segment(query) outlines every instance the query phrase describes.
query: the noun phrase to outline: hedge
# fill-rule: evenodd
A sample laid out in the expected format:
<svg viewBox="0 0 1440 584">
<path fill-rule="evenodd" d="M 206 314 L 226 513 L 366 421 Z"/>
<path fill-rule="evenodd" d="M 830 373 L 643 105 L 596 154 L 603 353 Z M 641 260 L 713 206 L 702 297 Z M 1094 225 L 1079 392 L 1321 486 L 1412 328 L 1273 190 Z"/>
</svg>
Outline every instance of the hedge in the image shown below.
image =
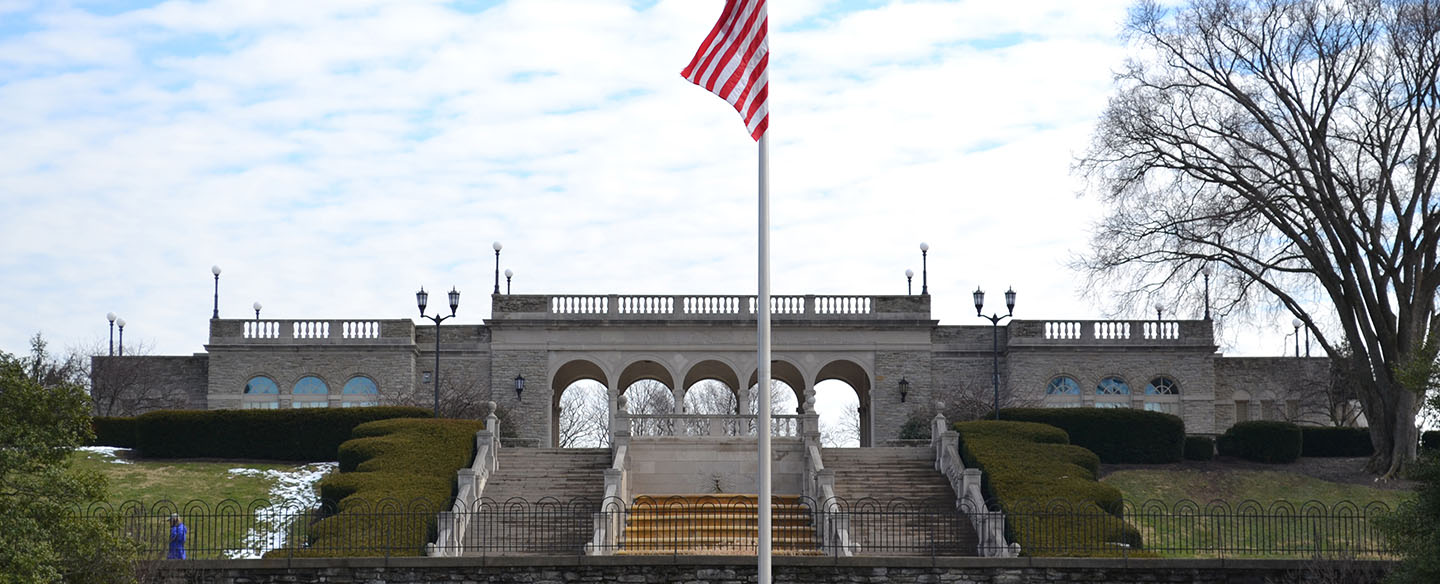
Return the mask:
<svg viewBox="0 0 1440 584">
<path fill-rule="evenodd" d="M 1302 457 L 1351 457 L 1368 456 L 1373 454 L 1373 447 L 1368 430 L 1363 428 L 1333 427 L 1318 427 L 1306 426 L 1301 428 L 1302 436 Z"/>
<path fill-rule="evenodd" d="M 1208 461 L 1213 459 L 1215 455 L 1215 440 L 1208 436 L 1187 436 L 1185 440 L 1184 453 L 1184 458 L 1187 460 Z"/>
<path fill-rule="evenodd" d="M 423 418 L 431 416 L 429 410 L 411 407 L 364 407 L 360 408 L 317 408 L 282 410 L 240 410 L 162 411 L 147 413 L 135 418 L 136 446 L 146 458 L 215 458 L 313 461 L 336 460 L 339 445 L 350 438 L 354 428 L 367 422 L 393 418 Z"/>
<path fill-rule="evenodd" d="M 1302 450 L 1303 435 L 1300 427 L 1292 423 L 1276 421 L 1250 421 L 1235 424 L 1224 433 L 1217 442 L 1221 455 L 1238 457 L 1250 460 L 1268 463 L 1289 463 L 1299 458 Z"/>
<path fill-rule="evenodd" d="M 1131 409 L 1071 408 L 1007 408 L 1000 411 L 1001 420 L 1045 423 L 1065 430 L 1071 443 L 1093 451 L 1104 463 L 1138 463 L 1145 464 L 1179 462 L 1184 458 L 1185 430 L 1182 418 L 1169 414 Z"/>
<path fill-rule="evenodd" d="M 484 428 L 481 421 L 442 419 L 390 419 L 363 424 L 354 429 L 354 437 L 339 447 L 340 469 L 321 480 L 319 490 L 323 505 L 337 512 L 317 522 L 309 534 L 314 548 L 344 550 L 330 553 L 299 551 L 302 556 L 344 555 L 348 556 L 423 555 L 426 543 L 433 539 L 435 513 L 448 509 L 455 492 L 457 471 L 470 465 L 474 457 L 475 433 Z M 373 511 L 391 509 L 423 512 L 427 519 L 404 525 L 400 530 L 384 533 L 372 531 Z M 338 540 L 333 545 L 324 540 L 332 537 Z M 277 555 L 290 553 L 277 550 Z"/>
<path fill-rule="evenodd" d="M 1420 447 L 1425 450 L 1429 450 L 1440 451 L 1440 431 L 1433 430 L 1431 431 L 1426 431 L 1421 433 L 1421 442 Z"/>
<path fill-rule="evenodd" d="M 1007 538 L 1020 543 L 1022 554 L 1034 549 L 1040 554 L 1111 555 L 1114 542 L 1123 542 L 1138 550 L 1142 542 L 1139 533 L 1120 519 L 1123 500 L 1120 490 L 1096 481 L 1100 460 L 1092 451 L 1070 444 L 1064 430 L 1044 424 L 1012 421 L 979 421 L 954 424 L 960 436 L 960 452 L 966 465 L 982 470 L 982 489 L 987 497 L 1002 509 L 1017 512 L 1006 519 Z M 1057 502 L 1083 514 L 1070 516 L 1055 513 L 1052 504 Z M 1042 511 L 1045 513 L 1025 514 L 1025 510 Z M 1094 513 L 1096 507 L 1104 511 L 1097 517 Z"/>
<path fill-rule="evenodd" d="M 94 417 L 91 422 L 95 437 L 89 445 L 100 446 L 108 446 L 120 448 L 136 448 L 136 428 L 135 417 Z"/>
</svg>

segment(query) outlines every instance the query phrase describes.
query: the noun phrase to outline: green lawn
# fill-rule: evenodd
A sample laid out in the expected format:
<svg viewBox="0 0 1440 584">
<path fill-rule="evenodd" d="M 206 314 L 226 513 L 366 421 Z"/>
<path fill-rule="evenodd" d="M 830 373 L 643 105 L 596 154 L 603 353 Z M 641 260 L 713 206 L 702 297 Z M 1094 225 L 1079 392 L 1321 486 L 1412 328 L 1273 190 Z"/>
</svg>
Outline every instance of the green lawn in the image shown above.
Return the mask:
<svg viewBox="0 0 1440 584">
<path fill-rule="evenodd" d="M 122 464 L 108 455 L 79 451 L 72 456 L 75 468 L 95 470 L 107 478 L 110 503 L 114 510 L 126 509 L 124 528 L 133 537 L 145 542 L 151 556 L 162 557 L 168 535 L 167 514 L 178 511 L 190 531 L 187 548 L 192 558 L 222 558 L 227 550 L 258 545 L 255 533 L 276 529 L 265 523 L 275 518 L 256 517 L 252 503 L 270 500 L 276 480 L 257 473 L 233 473 L 231 469 L 251 469 L 255 471 L 292 470 L 305 465 L 254 461 L 129 460 Z M 237 505 L 221 504 L 226 500 L 233 501 Z M 133 503 L 140 503 L 137 514 Z"/>
<path fill-rule="evenodd" d="M 1332 482 L 1287 471 L 1222 469 L 1208 470 L 1122 470 L 1110 474 L 1101 481 L 1121 490 L 1135 513 L 1126 518 L 1142 532 L 1146 548 L 1166 557 L 1218 556 L 1229 557 L 1285 557 L 1321 555 L 1346 555 L 1358 549 L 1358 555 L 1371 556 L 1384 545 L 1370 522 L 1380 507 L 1366 508 L 1377 500 L 1392 509 L 1411 494 L 1407 491 Z M 1176 503 L 1185 499 L 1199 504 L 1195 507 L 1176 507 Z M 1146 507 L 1147 500 L 1164 503 L 1163 507 Z M 1254 501 L 1259 505 L 1243 505 L 1243 501 Z M 1212 500 L 1225 502 L 1212 507 Z M 1320 505 L 1305 505 L 1316 500 Z"/>
</svg>

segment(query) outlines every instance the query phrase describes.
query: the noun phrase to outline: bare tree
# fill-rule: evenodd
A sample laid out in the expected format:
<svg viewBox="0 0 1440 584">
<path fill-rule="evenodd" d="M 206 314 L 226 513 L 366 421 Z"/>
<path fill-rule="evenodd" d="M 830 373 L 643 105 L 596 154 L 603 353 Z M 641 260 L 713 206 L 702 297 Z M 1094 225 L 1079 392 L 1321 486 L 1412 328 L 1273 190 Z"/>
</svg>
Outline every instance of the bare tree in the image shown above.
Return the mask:
<svg viewBox="0 0 1440 584">
<path fill-rule="evenodd" d="M 737 413 L 738 400 L 733 390 L 723 383 L 715 380 L 703 380 L 687 390 L 683 403 L 684 411 L 688 413 L 718 415 L 728 415 Z"/>
<path fill-rule="evenodd" d="M 126 356 L 109 356 L 106 348 L 99 344 L 71 349 L 69 360 L 84 364 L 95 416 L 131 416 L 162 409 L 182 409 L 190 407 L 190 398 L 185 387 L 156 378 L 156 365 L 147 359 L 152 347 L 142 341 L 126 347 Z"/>
<path fill-rule="evenodd" d="M 489 393 L 490 379 L 481 377 L 478 368 L 464 367 L 461 362 L 446 362 L 438 396 L 439 414 L 441 418 L 464 419 L 481 419 L 488 414 L 486 403 L 490 398 Z M 385 393 L 378 397 L 378 402 L 385 405 L 406 406 L 434 409 L 436 405 L 436 392 L 429 384 L 422 384 L 410 392 L 401 391 Z M 518 435 L 510 425 L 501 423 L 502 435 L 513 438 Z M 504 416 L 497 412 L 497 416 L 503 421 Z"/>
<path fill-rule="evenodd" d="M 1197 304 L 1201 269 L 1214 269 L 1219 315 L 1241 315 L 1270 302 L 1299 317 L 1330 356 L 1345 342 L 1376 452 L 1366 468 L 1392 477 L 1415 456 L 1415 419 L 1425 389 L 1405 379 L 1432 379 L 1440 322 L 1435 310 L 1439 284 L 1440 204 L 1435 198 L 1440 159 L 1440 9 L 1431 0 L 1198 0 L 1174 9 L 1143 0 L 1132 11 L 1125 30 L 1139 52 L 1117 76 L 1117 90 L 1098 126 L 1091 150 L 1078 162 L 1112 210 L 1093 235 L 1092 252 L 1076 263 L 1091 275 L 1092 290 L 1113 289 L 1129 305 L 1144 300 Z M 1323 311 L 1305 300 L 1318 296 L 1330 301 Z M 1337 322 L 1338 331 L 1315 323 Z"/>
<path fill-rule="evenodd" d="M 833 423 L 822 419 L 819 427 L 822 447 L 858 447 L 860 440 L 860 421 L 857 402 L 853 402 L 843 409 L 840 418 Z"/>
<path fill-rule="evenodd" d="M 944 405 L 943 413 L 950 422 L 976 420 L 993 416 L 994 405 L 996 401 L 996 390 L 991 378 L 987 376 L 974 376 L 961 382 L 955 390 L 938 396 L 938 400 Z M 1043 395 L 1038 392 L 1015 389 L 1003 379 L 998 390 L 998 400 L 1001 408 L 1035 407 L 1043 407 L 1044 403 Z M 928 411 L 928 417 L 923 421 L 928 422 L 936 412 L 933 406 Z"/>
<path fill-rule="evenodd" d="M 622 394 L 627 400 L 627 413 L 634 415 L 655 415 L 672 413 L 674 409 L 674 397 L 669 387 L 658 381 L 650 379 L 644 379 L 631 384 Z M 668 434 L 667 422 L 652 418 L 631 426 L 632 435 L 643 436 Z"/>
<path fill-rule="evenodd" d="M 609 417 L 606 388 L 597 382 L 580 382 L 566 389 L 561 395 L 557 437 L 557 446 L 563 448 L 581 448 L 606 447 L 610 445 Z"/>
</svg>

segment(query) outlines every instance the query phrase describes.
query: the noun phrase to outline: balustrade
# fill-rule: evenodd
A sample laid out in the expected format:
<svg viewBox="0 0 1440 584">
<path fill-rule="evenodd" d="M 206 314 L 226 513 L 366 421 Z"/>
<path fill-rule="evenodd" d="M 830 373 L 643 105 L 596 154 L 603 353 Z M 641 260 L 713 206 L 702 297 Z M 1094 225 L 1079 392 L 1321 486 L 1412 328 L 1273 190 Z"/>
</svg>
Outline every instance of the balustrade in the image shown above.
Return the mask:
<svg viewBox="0 0 1440 584">
<path fill-rule="evenodd" d="M 1080 322 L 1070 321 L 1053 321 L 1044 323 L 1044 338 L 1049 339 L 1074 340 L 1081 338 L 1082 332 L 1082 327 Z"/>
<path fill-rule="evenodd" d="M 242 337 L 248 339 L 275 339 L 280 337 L 280 323 L 276 321 L 258 321 L 248 321 L 244 323 Z"/>
<path fill-rule="evenodd" d="M 756 435 L 756 417 L 752 415 L 674 414 L 631 414 L 627 416 L 630 434 L 636 438 L 647 437 L 746 437 Z M 771 415 L 771 436 L 792 438 L 799 437 L 801 432 L 801 415 Z"/>
<path fill-rule="evenodd" d="M 330 337 L 330 323 L 325 321 L 296 321 L 292 323 L 292 338 L 299 339 L 326 339 Z"/>
<path fill-rule="evenodd" d="M 347 321 L 342 323 L 342 337 L 348 339 L 376 339 L 380 338 L 380 323 L 376 321 Z"/>
<path fill-rule="evenodd" d="M 556 296 L 551 298 L 551 312 L 555 314 L 604 314 L 609 312 L 609 298 L 605 296 Z"/>
</svg>

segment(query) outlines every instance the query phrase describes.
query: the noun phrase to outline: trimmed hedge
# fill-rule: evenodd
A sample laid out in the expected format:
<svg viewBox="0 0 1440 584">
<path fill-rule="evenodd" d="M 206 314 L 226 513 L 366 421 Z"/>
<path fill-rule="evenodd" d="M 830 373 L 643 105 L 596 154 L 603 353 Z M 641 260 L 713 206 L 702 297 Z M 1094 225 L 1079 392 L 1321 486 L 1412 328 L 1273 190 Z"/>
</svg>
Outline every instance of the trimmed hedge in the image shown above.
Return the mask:
<svg viewBox="0 0 1440 584">
<path fill-rule="evenodd" d="M 1215 456 L 1215 440 L 1208 436 L 1187 436 L 1185 440 L 1184 453 L 1185 460 L 1207 461 L 1212 460 Z"/>
<path fill-rule="evenodd" d="M 1138 549 L 1141 543 L 1140 533 L 1119 518 L 1123 502 L 1120 490 L 1096 481 L 1100 460 L 1093 452 L 1071 444 L 1063 430 L 1045 424 L 1009 421 L 958 422 L 954 427 L 960 435 L 960 451 L 965 464 L 983 470 L 982 489 L 987 497 L 1002 509 L 1018 512 L 1007 518 L 1007 537 L 1020 543 L 1023 554 L 1034 548 L 1045 554 L 1057 553 L 1055 549 L 1038 549 L 1059 547 L 1074 555 L 1107 554 L 1093 550 L 1120 550 L 1112 544 L 1120 541 Z M 1056 512 L 1055 502 L 1080 512 L 1072 516 Z M 1105 512 L 1097 516 L 1093 513 L 1097 507 Z M 1029 515 L 1025 511 L 1043 511 Z"/>
<path fill-rule="evenodd" d="M 107 446 L 121 448 L 136 448 L 136 425 L 135 418 L 129 417 L 94 417 L 91 422 L 95 437 L 89 444 L 95 446 Z"/>
<path fill-rule="evenodd" d="M 430 410 L 411 407 L 365 407 L 361 408 L 318 408 L 283 410 L 240 410 L 162 411 L 147 413 L 135 418 L 136 446 L 146 458 L 217 458 L 310 461 L 336 460 L 339 445 L 350 438 L 353 429 L 366 422 L 395 418 L 429 418 Z"/>
<path fill-rule="evenodd" d="M 1146 464 L 1178 462 L 1184 458 L 1185 434 L 1184 422 L 1177 416 L 1156 412 L 1127 409 L 1073 408 L 1007 408 L 1000 411 L 1001 420 L 1044 423 L 1063 429 L 1068 434 L 1070 443 L 1093 451 L 1104 463 L 1137 463 Z"/>
<path fill-rule="evenodd" d="M 1220 455 L 1233 456 L 1265 463 L 1289 463 L 1298 459 L 1302 451 L 1303 435 L 1300 427 L 1292 423 L 1276 421 L 1250 421 L 1235 424 L 1222 435 L 1217 443 Z"/>
<path fill-rule="evenodd" d="M 1440 451 L 1440 431 L 1426 431 L 1421 434 L 1420 448 L 1425 450 Z"/>
<path fill-rule="evenodd" d="M 301 552 L 295 555 L 308 556 L 342 555 L 346 556 L 423 555 L 426 543 L 433 539 L 435 513 L 448 510 L 456 488 L 456 471 L 470 465 L 475 455 L 475 432 L 484 428 L 481 421 L 442 419 L 389 419 L 363 424 L 354 429 L 354 437 L 339 447 L 340 472 L 327 475 L 319 484 L 320 496 L 326 507 L 335 509 L 336 513 L 317 522 L 309 535 L 314 548 L 344 550 L 331 553 Z M 385 509 L 422 511 L 429 519 L 405 525 L 403 529 L 386 533 L 372 531 L 373 513 Z M 332 545 L 324 541 L 332 537 L 338 540 Z M 289 554 L 277 550 L 276 555 Z"/>
<path fill-rule="evenodd" d="M 1335 427 L 1316 427 L 1306 426 L 1301 428 L 1302 436 L 1302 457 L 1351 457 L 1368 456 L 1374 453 L 1368 429 L 1361 428 Z"/>
</svg>

